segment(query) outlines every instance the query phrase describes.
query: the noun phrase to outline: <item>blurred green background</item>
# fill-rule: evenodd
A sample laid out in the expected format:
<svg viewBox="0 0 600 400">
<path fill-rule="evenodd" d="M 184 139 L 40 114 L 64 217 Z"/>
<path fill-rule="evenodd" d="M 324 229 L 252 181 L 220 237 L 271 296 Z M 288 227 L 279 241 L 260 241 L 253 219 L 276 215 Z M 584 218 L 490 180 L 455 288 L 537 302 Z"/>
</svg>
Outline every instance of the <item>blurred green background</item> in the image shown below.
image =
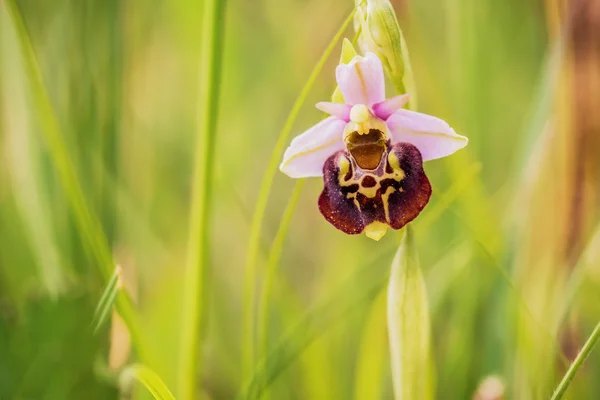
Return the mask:
<svg viewBox="0 0 600 400">
<path fill-rule="evenodd" d="M 452 157 L 424 165 L 434 190 L 433 199 L 414 224 L 429 296 L 438 399 L 547 399 L 600 317 L 600 234 L 596 235 L 600 181 L 600 8 L 595 0 L 393 0 L 411 55 L 419 97 L 419 111 L 439 116 L 471 140 L 468 147 Z M 183 280 L 198 107 L 197 94 L 202 1 L 17 0 L 16 4 L 24 21 L 44 82 L 89 209 L 99 218 L 116 263 L 122 267 L 124 284 L 137 305 L 147 349 L 144 361 L 172 388 L 176 386 Z M 145 398 L 144 390 L 119 383 L 119 371 L 135 359 L 126 330 L 118 318 L 92 335 L 92 315 L 105 286 L 85 243 L 42 134 L 43 129 L 15 30 L 0 0 L 0 399 L 74 399 Z M 260 181 L 279 132 L 294 101 L 317 60 L 353 7 L 352 0 L 229 0 L 227 5 L 219 121 L 216 133 L 215 186 L 210 243 L 213 256 L 208 277 L 210 312 L 204 333 L 201 375 L 197 379 L 198 399 L 233 399 L 242 387 L 241 362 L 244 263 L 250 224 Z M 286 240 L 269 315 L 269 347 L 276 352 L 270 389 L 272 399 L 392 399 L 385 314 L 385 284 L 398 239 L 391 231 L 381 242 L 341 234 L 323 219 L 315 205 L 323 182 L 315 178 L 306 183 Z M 264 262 L 295 181 L 277 173 L 262 232 L 260 266 Z M 331 96 L 338 51 L 334 51 L 299 116 L 292 134 L 300 133 L 322 116 L 312 105 Z M 600 399 L 600 355 L 593 352 L 571 386 L 569 398 Z"/>
</svg>

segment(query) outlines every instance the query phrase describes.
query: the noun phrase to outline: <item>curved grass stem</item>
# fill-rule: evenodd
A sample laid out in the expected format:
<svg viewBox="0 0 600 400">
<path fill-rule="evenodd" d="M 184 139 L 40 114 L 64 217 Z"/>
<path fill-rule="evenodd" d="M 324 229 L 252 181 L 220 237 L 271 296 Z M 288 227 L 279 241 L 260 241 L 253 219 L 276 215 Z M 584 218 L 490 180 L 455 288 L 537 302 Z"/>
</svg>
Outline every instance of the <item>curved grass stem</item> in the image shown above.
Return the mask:
<svg viewBox="0 0 600 400">
<path fill-rule="evenodd" d="M 569 368 L 554 392 L 552 396 L 551 400 L 557 400 L 562 399 L 574 377 L 585 361 L 590 354 L 596 344 L 600 339 L 600 321 L 596 326 L 586 342 Z"/>
<path fill-rule="evenodd" d="M 207 279 L 209 275 L 209 239 L 211 206 L 213 187 L 213 174 L 214 154 L 218 108 L 224 22 L 225 16 L 225 0 L 206 0 L 204 3 L 200 60 L 199 94 L 198 99 L 199 104 L 197 124 L 198 132 L 195 151 L 189 238 L 184 290 L 182 327 L 179 345 L 178 386 L 178 398 L 189 400 L 196 398 L 196 389 L 200 366 L 202 331 L 207 312 Z"/>
<path fill-rule="evenodd" d="M 266 272 L 259 305 L 258 344 L 258 351 L 259 357 L 263 357 L 267 354 L 268 340 L 268 319 L 270 302 L 277 273 L 278 266 L 294 212 L 306 180 L 302 179 L 297 181 L 283 215 L 281 222 L 270 251 L 267 263 Z"/>
<path fill-rule="evenodd" d="M 93 259 L 95 265 L 107 285 L 110 281 L 115 267 L 111 250 L 101 224 L 97 217 L 89 208 L 85 196 L 81 187 L 53 106 L 48 95 L 32 44 L 26 27 L 23 21 L 17 5 L 14 0 L 6 0 L 3 4 L 5 5 L 17 39 L 32 97 L 35 112 L 38 118 L 45 143 L 47 145 L 52 163 L 57 172 L 60 183 L 72 210 L 77 228 L 83 242 Z M 131 336 L 133 344 L 140 359 L 145 359 L 145 348 L 138 320 L 131 299 L 124 291 L 120 291 L 116 299 L 117 310 L 127 327 Z"/>
<path fill-rule="evenodd" d="M 242 358 L 243 378 L 249 377 L 255 361 L 255 332 L 256 284 L 258 258 L 262 225 L 272 185 L 280 159 L 296 119 L 305 101 L 317 78 L 334 49 L 353 19 L 356 9 L 352 10 L 324 52 L 312 71 L 306 83 L 297 98 L 278 137 L 276 144 L 272 152 L 267 169 L 262 179 L 258 197 L 252 220 L 245 266 L 244 287 L 244 303 L 242 332 L 244 333 L 242 347 Z"/>
</svg>

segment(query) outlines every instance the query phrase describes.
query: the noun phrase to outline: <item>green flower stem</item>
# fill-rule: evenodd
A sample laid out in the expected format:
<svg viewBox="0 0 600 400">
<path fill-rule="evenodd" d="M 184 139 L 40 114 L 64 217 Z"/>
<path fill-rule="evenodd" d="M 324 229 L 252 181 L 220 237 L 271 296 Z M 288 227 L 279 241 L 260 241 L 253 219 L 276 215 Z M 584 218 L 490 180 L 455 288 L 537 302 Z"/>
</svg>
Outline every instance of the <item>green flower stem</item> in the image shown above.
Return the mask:
<svg viewBox="0 0 600 400">
<path fill-rule="evenodd" d="M 551 399 L 552 400 L 557 400 L 562 399 L 575 375 L 590 354 L 596 344 L 600 339 L 600 322 L 599 322 L 571 365 L 570 366 L 563 378 L 555 390 Z"/>
<path fill-rule="evenodd" d="M 273 180 L 278 168 L 279 163 L 288 138 L 298 114 L 323 67 L 347 28 L 353 19 L 356 9 L 353 9 L 320 58 L 296 100 L 273 149 L 269 163 L 262 180 L 256 205 L 253 215 L 248 245 L 244 281 L 244 307 L 242 333 L 243 331 L 242 358 L 243 378 L 248 378 L 251 374 L 255 359 L 254 347 L 255 343 L 254 320 L 254 313 L 256 302 L 256 276 L 262 224 L 264 217 Z"/>
<path fill-rule="evenodd" d="M 268 257 L 265 280 L 259 305 L 260 309 L 259 313 L 258 338 L 258 353 L 259 357 L 263 357 L 267 355 L 268 335 L 268 321 L 270 301 L 277 272 L 278 266 L 292 218 L 303 188 L 305 183 L 304 179 L 297 180 L 297 182 L 290 197 Z"/>
<path fill-rule="evenodd" d="M 258 346 L 258 360 L 267 357 L 268 337 L 269 307 L 279 263 L 292 218 L 305 183 L 304 179 L 299 179 L 295 185 L 283 215 L 272 246 L 269 253 L 267 263 L 266 272 L 259 305 Z M 356 45 L 361 29 L 360 25 L 352 41 L 352 45 Z M 268 398 L 268 392 L 266 388 L 262 400 Z M 337 85 L 332 99 L 339 90 Z M 324 118 L 328 117 L 325 114 Z"/>
<path fill-rule="evenodd" d="M 221 75 L 222 47 L 225 12 L 225 0 L 204 0 L 203 27 L 200 56 L 199 108 L 197 124 L 198 131 L 195 154 L 195 163 L 193 179 L 190 227 L 183 302 L 183 314 L 180 341 L 178 373 L 178 399 L 191 400 L 196 398 L 196 390 L 200 367 L 202 328 L 206 316 L 207 304 L 207 281 L 210 255 L 209 250 L 209 240 L 211 205 L 213 186 L 213 168 L 220 81 Z"/>
<path fill-rule="evenodd" d="M 67 149 L 56 115 L 46 89 L 28 33 L 14 0 L 5 0 L 5 4 L 17 38 L 29 82 L 35 110 L 37 114 L 44 140 L 48 148 L 52 162 L 57 171 L 60 182 L 72 209 L 78 229 L 84 244 L 94 260 L 95 265 L 107 285 L 110 281 L 115 267 L 110 247 L 98 219 L 89 209 Z M 143 360 L 145 354 L 141 331 L 131 300 L 124 291 L 120 291 L 116 301 L 117 310 L 127 327 L 138 355 Z"/>
</svg>

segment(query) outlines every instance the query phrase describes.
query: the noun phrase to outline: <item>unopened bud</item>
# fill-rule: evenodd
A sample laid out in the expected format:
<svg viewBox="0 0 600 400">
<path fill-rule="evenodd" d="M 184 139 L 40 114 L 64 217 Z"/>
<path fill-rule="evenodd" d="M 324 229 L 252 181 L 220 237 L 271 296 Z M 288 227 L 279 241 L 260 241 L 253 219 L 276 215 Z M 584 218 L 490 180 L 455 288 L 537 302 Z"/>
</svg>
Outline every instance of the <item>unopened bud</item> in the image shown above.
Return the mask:
<svg viewBox="0 0 600 400">
<path fill-rule="evenodd" d="M 408 52 L 395 12 L 389 0 L 356 0 L 357 10 L 354 21 L 355 31 L 360 32 L 359 42 L 362 52 L 374 52 L 381 60 L 397 90 L 400 94 L 411 93 L 411 105 L 414 109 L 416 95 L 414 87 Z"/>
</svg>

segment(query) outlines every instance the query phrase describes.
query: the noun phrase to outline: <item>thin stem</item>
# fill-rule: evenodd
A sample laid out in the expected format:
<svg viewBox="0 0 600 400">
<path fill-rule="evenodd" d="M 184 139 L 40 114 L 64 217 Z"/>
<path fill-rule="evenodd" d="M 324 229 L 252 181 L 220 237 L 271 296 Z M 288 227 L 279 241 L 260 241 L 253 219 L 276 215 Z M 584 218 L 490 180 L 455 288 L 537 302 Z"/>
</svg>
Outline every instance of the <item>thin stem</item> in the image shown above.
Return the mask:
<svg viewBox="0 0 600 400">
<path fill-rule="evenodd" d="M 265 357 L 268 343 L 268 321 L 270 301 L 279 263 L 291 221 L 305 183 L 304 178 L 297 181 L 285 210 L 268 257 L 265 280 L 260 303 L 258 341 L 259 351 L 258 353 L 260 357 Z"/>
<path fill-rule="evenodd" d="M 249 238 L 244 280 L 244 307 L 242 333 L 243 331 L 242 358 L 243 378 L 249 377 L 255 361 L 254 344 L 255 346 L 254 315 L 256 300 L 256 281 L 258 257 L 260 243 L 262 223 L 265 213 L 273 180 L 277 170 L 279 162 L 288 138 L 298 114 L 323 67 L 352 20 L 356 10 L 354 8 L 326 49 L 314 68 L 296 100 L 273 149 L 269 163 L 262 180 L 256 205 L 253 215 Z"/>
<path fill-rule="evenodd" d="M 206 320 L 207 306 L 207 281 L 210 255 L 209 250 L 209 240 L 211 205 L 212 198 L 214 153 L 218 108 L 224 22 L 225 16 L 225 0 L 205 0 L 202 25 L 204 29 L 202 33 L 200 57 L 199 106 L 197 125 L 198 133 L 196 142 L 189 237 L 183 304 L 183 318 L 179 354 L 178 384 L 179 398 L 186 400 L 196 399 L 196 387 L 200 366 L 200 349 L 203 324 Z"/>
<path fill-rule="evenodd" d="M 305 181 L 301 178 L 295 185 L 283 215 L 272 246 L 269 252 L 262 294 L 259 304 L 258 347 L 259 360 L 267 355 L 268 339 L 268 325 L 269 307 L 279 263 L 292 218 L 304 186 Z M 361 33 L 361 26 L 360 24 L 351 43 L 355 46 Z M 263 400 L 268 399 L 268 392 L 265 388 L 265 392 L 262 396 Z M 334 93 L 339 89 L 336 85 Z"/>
<path fill-rule="evenodd" d="M 45 87 L 40 69 L 26 28 L 14 0 L 5 0 L 5 4 L 19 45 L 30 86 L 35 111 L 38 117 L 45 142 L 48 147 L 52 163 L 56 169 L 60 182 L 72 209 L 78 229 L 84 244 L 93 258 L 95 264 L 106 285 L 110 280 L 115 268 L 110 247 L 99 220 L 90 210 L 80 185 L 62 134 L 59 123 Z M 117 310 L 127 326 L 139 358 L 143 359 L 145 354 L 141 331 L 131 300 L 125 291 L 121 291 L 117 297 Z"/>
<path fill-rule="evenodd" d="M 571 365 L 570 366 L 563 378 L 555 390 L 551 400 L 557 400 L 562 399 L 572 380 L 591 352 L 596 344 L 600 339 L 600 322 L 599 322 Z"/>
</svg>

